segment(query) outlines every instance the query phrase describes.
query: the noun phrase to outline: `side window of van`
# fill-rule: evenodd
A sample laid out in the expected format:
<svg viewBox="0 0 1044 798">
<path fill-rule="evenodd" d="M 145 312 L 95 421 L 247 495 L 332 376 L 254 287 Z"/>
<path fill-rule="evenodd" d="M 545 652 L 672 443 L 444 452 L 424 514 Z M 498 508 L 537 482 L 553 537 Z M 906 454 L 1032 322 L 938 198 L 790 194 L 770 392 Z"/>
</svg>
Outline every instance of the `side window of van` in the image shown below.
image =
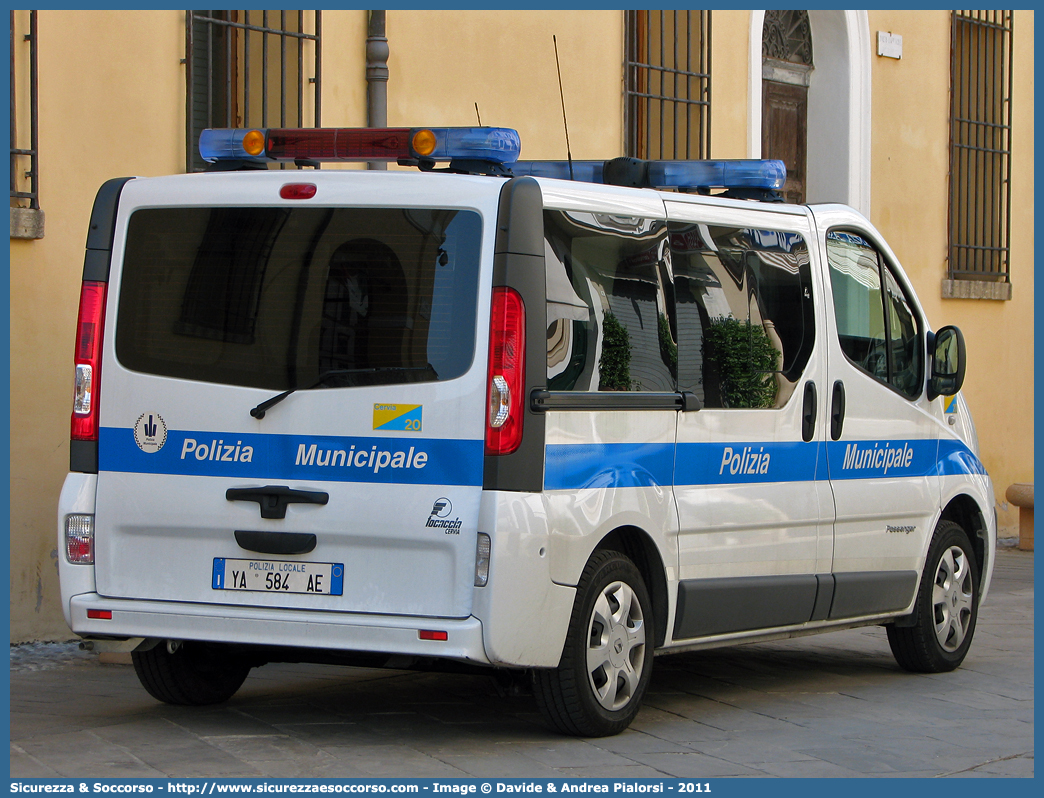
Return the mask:
<svg viewBox="0 0 1044 798">
<path fill-rule="evenodd" d="M 545 211 L 545 250 L 547 305 L 547 363 L 548 389 L 554 391 L 635 391 L 671 392 L 676 390 L 677 349 L 666 225 L 663 221 L 577 212 Z"/>
<path fill-rule="evenodd" d="M 678 324 L 678 388 L 695 393 L 706 408 L 779 408 L 790 399 L 813 350 L 815 333 L 810 260 L 806 241 L 796 233 L 670 222 L 669 229 Z"/>
<path fill-rule="evenodd" d="M 919 325 L 910 300 L 896 279 L 882 256 L 864 237 L 852 232 L 832 231 L 827 236 L 827 251 L 835 316 L 841 348 L 851 362 L 881 382 L 889 385 L 908 398 L 920 396 L 923 380 L 922 349 Z"/>
</svg>

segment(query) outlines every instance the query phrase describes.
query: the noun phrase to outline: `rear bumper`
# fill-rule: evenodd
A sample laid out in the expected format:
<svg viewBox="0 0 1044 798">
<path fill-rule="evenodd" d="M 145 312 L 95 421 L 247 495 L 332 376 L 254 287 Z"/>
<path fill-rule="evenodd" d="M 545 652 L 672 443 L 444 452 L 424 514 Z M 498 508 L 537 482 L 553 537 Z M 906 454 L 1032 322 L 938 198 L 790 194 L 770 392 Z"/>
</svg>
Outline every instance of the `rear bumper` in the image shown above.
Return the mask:
<svg viewBox="0 0 1044 798">
<path fill-rule="evenodd" d="M 269 609 L 105 598 L 94 592 L 72 596 L 69 605 L 69 619 L 72 630 L 81 636 L 126 637 L 147 637 L 263 645 L 274 645 L 358 652 L 370 652 L 444 658 L 482 664 L 489 664 L 483 645 L 481 623 L 477 618 L 445 619 L 404 616 L 369 615 Z M 447 640 L 421 640 L 419 634 L 421 629 L 447 632 Z M 87 609 L 110 611 L 112 618 L 104 620 L 87 617 Z"/>
</svg>

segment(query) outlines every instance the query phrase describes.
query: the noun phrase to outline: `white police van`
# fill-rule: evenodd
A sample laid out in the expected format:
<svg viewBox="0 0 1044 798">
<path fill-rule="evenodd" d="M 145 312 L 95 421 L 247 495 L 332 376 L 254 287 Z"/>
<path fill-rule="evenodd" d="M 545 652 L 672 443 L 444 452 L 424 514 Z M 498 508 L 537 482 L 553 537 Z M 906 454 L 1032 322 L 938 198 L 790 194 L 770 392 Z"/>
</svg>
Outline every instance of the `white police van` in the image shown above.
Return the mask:
<svg viewBox="0 0 1044 798">
<path fill-rule="evenodd" d="M 253 667 L 276 660 L 421 667 L 483 666 L 526 676 L 550 725 L 569 734 L 604 735 L 622 731 L 637 713 L 656 654 L 880 624 L 901 667 L 932 672 L 951 670 L 964 660 L 992 571 L 997 538 L 993 493 L 960 390 L 966 364 L 962 335 L 952 326 L 933 333 L 894 255 L 869 222 L 848 207 L 774 203 L 786 173 L 780 162 L 521 162 L 514 130 L 448 129 L 206 131 L 199 146 L 211 173 L 106 182 L 97 196 L 88 236 L 77 332 L 71 463 L 58 514 L 62 603 L 69 625 L 91 645 L 130 650 L 143 687 L 161 702 L 205 705 L 230 699 Z M 288 171 L 269 164 L 379 159 L 421 166 L 419 171 Z"/>
</svg>

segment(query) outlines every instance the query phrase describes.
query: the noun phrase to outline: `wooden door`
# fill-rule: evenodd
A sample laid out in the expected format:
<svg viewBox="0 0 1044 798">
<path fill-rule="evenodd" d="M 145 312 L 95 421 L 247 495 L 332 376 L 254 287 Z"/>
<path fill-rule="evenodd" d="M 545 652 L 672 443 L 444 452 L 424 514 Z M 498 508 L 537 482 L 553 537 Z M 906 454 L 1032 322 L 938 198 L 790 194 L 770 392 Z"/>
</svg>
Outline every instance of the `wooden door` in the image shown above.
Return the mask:
<svg viewBox="0 0 1044 798">
<path fill-rule="evenodd" d="M 787 202 L 800 204 L 805 202 L 807 129 L 807 86 L 764 80 L 763 85 L 762 158 L 783 160 L 787 170 L 787 179 L 782 191 Z"/>
</svg>

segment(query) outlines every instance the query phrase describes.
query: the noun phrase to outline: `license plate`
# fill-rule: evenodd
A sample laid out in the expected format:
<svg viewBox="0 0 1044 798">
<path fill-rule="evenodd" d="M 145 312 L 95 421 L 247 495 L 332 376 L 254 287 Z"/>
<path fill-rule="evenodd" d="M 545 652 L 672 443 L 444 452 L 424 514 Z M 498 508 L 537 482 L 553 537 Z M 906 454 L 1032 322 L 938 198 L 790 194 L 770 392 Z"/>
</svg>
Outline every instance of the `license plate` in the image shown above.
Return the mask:
<svg viewBox="0 0 1044 798">
<path fill-rule="evenodd" d="M 213 562 L 212 588 L 219 590 L 235 590 L 272 593 L 329 595 L 342 595 L 344 564 L 215 558 Z"/>
</svg>

